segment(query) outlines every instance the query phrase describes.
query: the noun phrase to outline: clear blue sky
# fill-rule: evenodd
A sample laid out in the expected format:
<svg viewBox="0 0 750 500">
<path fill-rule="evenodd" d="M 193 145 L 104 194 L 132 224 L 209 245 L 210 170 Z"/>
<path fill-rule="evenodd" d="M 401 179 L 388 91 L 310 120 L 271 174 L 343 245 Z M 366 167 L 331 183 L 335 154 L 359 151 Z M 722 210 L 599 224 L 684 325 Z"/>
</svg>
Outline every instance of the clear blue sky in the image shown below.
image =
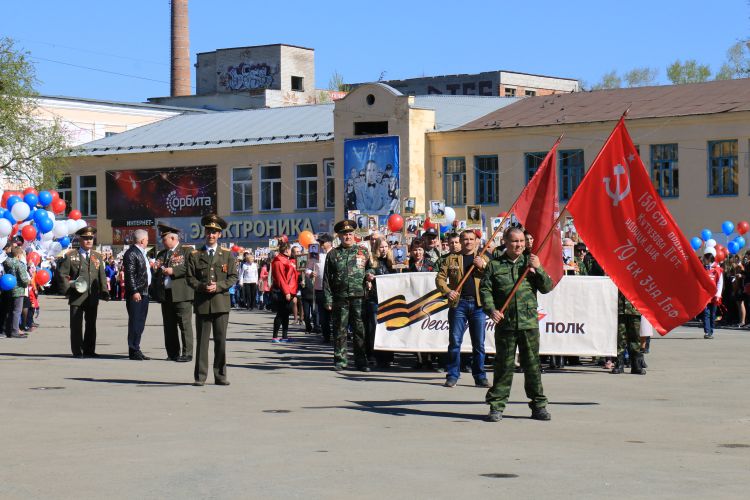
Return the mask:
<svg viewBox="0 0 750 500">
<path fill-rule="evenodd" d="M 676 59 L 693 58 L 717 71 L 725 59 L 726 49 L 738 40 L 750 38 L 750 7 L 747 0 L 630 0 L 626 2 L 599 0 L 516 2 L 415 1 L 333 2 L 190 0 L 190 48 L 194 63 L 196 53 L 222 48 L 277 43 L 300 45 L 316 49 L 316 87 L 325 88 L 335 69 L 349 82 L 375 81 L 383 71 L 386 79 L 486 71 L 501 69 L 582 79 L 590 85 L 598 81 L 604 73 L 615 69 L 621 74 L 634 67 L 645 66 L 659 68 L 658 82 L 667 83 L 665 67 Z M 87 0 L 4 1 L 0 18 L 0 36 L 11 36 L 36 59 L 40 93 L 127 101 L 143 101 L 148 97 L 169 95 L 170 9 L 169 0 L 91 1 Z M 138 76 L 146 80 L 111 74 L 106 71 Z M 49 60 L 97 69 L 101 71 L 73 67 Z"/>
</svg>

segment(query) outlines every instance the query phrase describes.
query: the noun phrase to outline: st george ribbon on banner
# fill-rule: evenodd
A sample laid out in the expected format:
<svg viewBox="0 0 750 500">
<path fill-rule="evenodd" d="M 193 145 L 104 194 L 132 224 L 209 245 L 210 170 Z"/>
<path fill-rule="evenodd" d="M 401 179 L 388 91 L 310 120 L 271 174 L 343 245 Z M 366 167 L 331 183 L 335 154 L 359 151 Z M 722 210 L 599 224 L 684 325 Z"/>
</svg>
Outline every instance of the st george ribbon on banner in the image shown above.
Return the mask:
<svg viewBox="0 0 750 500">
<path fill-rule="evenodd" d="M 566 208 L 574 216 L 577 230 L 594 256 L 617 286 L 661 335 L 686 322 L 703 309 L 713 294 L 715 287 L 683 234 L 658 195 L 625 127 L 623 115 L 568 203 Z"/>
</svg>

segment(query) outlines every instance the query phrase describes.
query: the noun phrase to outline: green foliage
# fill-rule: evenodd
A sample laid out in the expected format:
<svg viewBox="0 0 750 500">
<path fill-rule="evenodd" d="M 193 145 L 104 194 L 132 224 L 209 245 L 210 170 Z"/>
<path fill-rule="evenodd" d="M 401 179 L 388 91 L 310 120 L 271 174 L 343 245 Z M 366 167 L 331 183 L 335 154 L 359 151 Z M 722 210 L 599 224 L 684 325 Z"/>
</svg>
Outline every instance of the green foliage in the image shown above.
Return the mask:
<svg viewBox="0 0 750 500">
<path fill-rule="evenodd" d="M 715 76 L 715 80 L 724 80 L 740 78 L 746 78 L 750 76 L 750 47 L 748 47 L 748 42 L 740 41 L 730 47 L 726 52 L 727 62 L 722 65 L 719 71 Z"/>
<path fill-rule="evenodd" d="M 683 63 L 678 59 L 667 68 L 667 78 L 674 84 L 697 83 L 707 81 L 711 74 L 709 66 L 700 64 L 694 59 L 687 60 Z"/>
<path fill-rule="evenodd" d="M 64 158 L 68 154 L 67 137 L 59 120 L 42 120 L 37 113 L 37 92 L 33 89 L 36 82 L 35 69 L 28 59 L 28 53 L 16 49 L 13 39 L 3 37 L 0 41 L 0 174 L 17 183 L 47 188 L 55 186 L 64 166 Z"/>
<path fill-rule="evenodd" d="M 653 85 L 659 70 L 653 68 L 643 67 L 641 68 L 634 68 L 626 73 L 624 77 L 628 87 L 636 87 Z"/>
<path fill-rule="evenodd" d="M 343 75 L 338 72 L 339 71 L 334 71 L 329 80 L 328 90 L 337 91 L 348 92 L 351 90 L 351 86 L 345 83 Z"/>
<path fill-rule="evenodd" d="M 617 70 L 612 70 L 611 72 L 604 74 L 600 82 L 596 84 L 591 87 L 592 90 L 613 89 L 620 88 L 622 85 L 622 80 L 617 74 Z"/>
</svg>

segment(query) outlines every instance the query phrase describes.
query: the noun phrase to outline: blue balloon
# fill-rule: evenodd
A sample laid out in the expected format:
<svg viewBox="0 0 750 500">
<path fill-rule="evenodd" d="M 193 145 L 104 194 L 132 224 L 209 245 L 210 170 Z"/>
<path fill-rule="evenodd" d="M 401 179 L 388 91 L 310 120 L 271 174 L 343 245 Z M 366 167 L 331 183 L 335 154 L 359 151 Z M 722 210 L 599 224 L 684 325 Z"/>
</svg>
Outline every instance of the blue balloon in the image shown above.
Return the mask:
<svg viewBox="0 0 750 500">
<path fill-rule="evenodd" d="M 33 217 L 34 221 L 38 224 L 41 220 L 45 219 L 49 219 L 49 216 L 46 210 L 35 210 L 33 213 Z"/>
<path fill-rule="evenodd" d="M 707 241 L 712 238 L 713 234 L 709 229 L 703 229 L 701 232 L 701 238 L 704 240 L 702 241 Z"/>
<path fill-rule="evenodd" d="M 10 210 L 5 210 L 5 211 L 2 216 L 4 218 L 11 222 L 11 224 L 15 224 L 16 222 L 17 221 L 13 218 L 11 213 Z"/>
<path fill-rule="evenodd" d="M 39 200 L 37 195 L 33 193 L 29 193 L 24 196 L 24 201 L 32 208 L 37 206 Z"/>
<path fill-rule="evenodd" d="M 64 250 L 70 246 L 70 238 L 67 236 L 64 237 L 59 239 L 58 241 Z"/>
<path fill-rule="evenodd" d="M 37 210 L 36 209 L 32 207 L 29 213 L 29 216 L 24 220 L 26 221 L 30 221 L 34 220 L 34 214 Z"/>
<path fill-rule="evenodd" d="M 738 253 L 740 249 L 739 244 L 735 241 L 730 241 L 727 245 L 727 249 L 729 253 L 733 255 Z"/>
<path fill-rule="evenodd" d="M 12 207 L 15 203 L 23 201 L 19 196 L 15 195 L 8 197 L 6 204 L 6 208 L 10 211 Z"/>
<path fill-rule="evenodd" d="M 38 199 L 40 204 L 45 207 L 52 203 L 53 198 L 52 194 L 48 191 L 44 190 L 46 191 L 43 191 L 39 192 Z"/>
<path fill-rule="evenodd" d="M 7 291 L 11 290 L 16 287 L 17 281 L 14 275 L 4 274 L 0 279 L 0 287 L 3 291 Z"/>
<path fill-rule="evenodd" d="M 690 241 L 691 246 L 694 250 L 698 250 L 703 244 L 703 240 L 701 238 L 697 237 L 693 237 Z"/>
<path fill-rule="evenodd" d="M 744 237 L 743 236 L 739 236 L 733 240 L 738 244 L 738 245 L 740 249 L 745 247 L 746 243 L 746 241 Z"/>
<path fill-rule="evenodd" d="M 734 230 L 734 225 L 731 221 L 727 220 L 722 223 L 722 230 L 726 236 L 730 235 Z"/>
<path fill-rule="evenodd" d="M 451 226 L 449 225 L 440 225 L 440 229 L 441 235 L 447 234 L 451 230 Z"/>
<path fill-rule="evenodd" d="M 51 232 L 54 226 L 54 222 L 48 217 L 46 217 L 36 222 L 37 227 L 40 233 L 46 233 Z"/>
</svg>

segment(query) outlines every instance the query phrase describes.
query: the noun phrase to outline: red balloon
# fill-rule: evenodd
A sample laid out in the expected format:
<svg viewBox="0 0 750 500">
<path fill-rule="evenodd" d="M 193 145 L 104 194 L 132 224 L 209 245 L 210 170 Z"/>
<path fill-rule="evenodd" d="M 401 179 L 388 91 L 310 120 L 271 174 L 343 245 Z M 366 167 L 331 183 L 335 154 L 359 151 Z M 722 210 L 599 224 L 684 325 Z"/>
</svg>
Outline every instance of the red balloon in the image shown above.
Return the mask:
<svg viewBox="0 0 750 500">
<path fill-rule="evenodd" d="M 736 226 L 736 230 L 738 234 L 743 235 L 749 231 L 750 229 L 750 224 L 746 221 L 739 221 Z"/>
<path fill-rule="evenodd" d="M 33 187 L 29 187 L 25 189 L 24 188 L 23 194 L 24 196 L 28 194 L 33 193 L 34 195 L 38 195 L 38 191 L 34 188 Z"/>
<path fill-rule="evenodd" d="M 231 248 L 232 252 L 237 253 L 239 253 L 241 249 L 238 245 L 233 245 Z"/>
<path fill-rule="evenodd" d="M 32 241 L 36 238 L 37 234 L 37 231 L 35 227 L 31 225 L 27 225 L 22 228 L 21 233 L 22 236 L 25 241 Z"/>
<path fill-rule="evenodd" d="M 56 214 L 60 214 L 64 212 L 66 208 L 66 204 L 65 200 L 62 199 L 58 197 L 58 198 L 53 200 L 51 204 L 52 208 L 52 211 Z"/>
<path fill-rule="evenodd" d="M 722 245 L 717 243 L 714 247 L 717 252 L 722 251 L 726 251 L 726 248 Z"/>
<path fill-rule="evenodd" d="M 77 220 L 81 219 L 82 215 L 80 211 L 81 210 L 73 209 L 69 214 L 69 218 L 73 220 Z"/>
<path fill-rule="evenodd" d="M 716 256 L 715 258 L 716 262 L 720 263 L 724 261 L 725 260 L 727 256 L 727 252 L 723 249 L 717 249 L 716 252 Z"/>
<path fill-rule="evenodd" d="M 10 191 L 5 191 L 2 196 L 0 200 L 0 204 L 4 209 L 6 206 L 8 198 L 12 196 L 14 194 Z"/>
<path fill-rule="evenodd" d="M 479 229 L 474 229 L 474 231 L 478 239 L 481 239 L 482 237 L 482 231 Z"/>
<path fill-rule="evenodd" d="M 427 230 L 431 228 L 435 228 L 438 229 L 436 227 L 431 221 L 429 217 L 426 217 L 424 221 L 423 226 L 424 230 Z"/>
<path fill-rule="evenodd" d="M 392 214 L 388 219 L 388 227 L 391 232 L 397 232 L 401 231 L 403 227 L 404 221 L 402 216 L 398 214 Z"/>
<path fill-rule="evenodd" d="M 35 266 L 39 266 L 41 262 L 41 256 L 36 252 L 30 252 L 27 256 L 27 262 L 28 264 L 32 264 L 32 262 Z"/>
<path fill-rule="evenodd" d="M 56 200 L 60 198 L 59 193 L 55 190 L 49 190 L 50 195 L 51 194 L 53 198 L 53 202 Z"/>
<path fill-rule="evenodd" d="M 41 286 L 45 285 L 50 282 L 51 277 L 48 271 L 43 269 L 36 271 L 35 279 L 36 283 Z"/>
</svg>

